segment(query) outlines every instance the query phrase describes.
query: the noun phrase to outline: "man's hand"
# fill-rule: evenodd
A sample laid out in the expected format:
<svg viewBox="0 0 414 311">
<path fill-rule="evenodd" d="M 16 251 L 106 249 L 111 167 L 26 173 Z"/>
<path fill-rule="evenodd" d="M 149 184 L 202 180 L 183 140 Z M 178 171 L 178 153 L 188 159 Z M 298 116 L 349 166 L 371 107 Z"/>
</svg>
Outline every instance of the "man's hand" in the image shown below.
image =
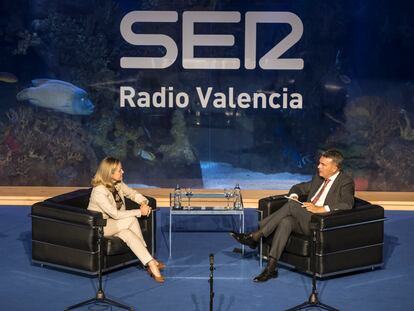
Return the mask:
<svg viewBox="0 0 414 311">
<path fill-rule="evenodd" d="M 151 212 L 151 207 L 148 205 L 144 203 L 143 204 L 142 203 L 140 207 L 141 215 L 144 216 L 149 216 Z"/>
<path fill-rule="evenodd" d="M 293 193 L 289 195 L 289 199 L 290 198 L 298 200 L 299 198 L 299 196 L 295 193 Z"/>
<path fill-rule="evenodd" d="M 320 206 L 316 206 L 316 205 L 310 202 L 304 202 L 302 206 L 308 211 L 312 213 L 325 213 L 327 212 L 324 207 Z"/>
</svg>

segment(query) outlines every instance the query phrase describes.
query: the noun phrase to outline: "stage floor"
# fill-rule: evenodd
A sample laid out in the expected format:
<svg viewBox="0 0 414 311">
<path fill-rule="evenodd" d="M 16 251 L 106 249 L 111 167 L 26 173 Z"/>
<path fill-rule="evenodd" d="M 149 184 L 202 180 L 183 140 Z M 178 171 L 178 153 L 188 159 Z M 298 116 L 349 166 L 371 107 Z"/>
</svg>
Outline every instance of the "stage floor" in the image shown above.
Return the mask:
<svg viewBox="0 0 414 311">
<path fill-rule="evenodd" d="M 104 275 L 103 285 L 107 296 L 126 304 L 133 306 L 135 310 L 156 311 L 166 310 L 183 311 L 204 311 L 209 309 L 209 253 L 215 254 L 214 289 L 215 293 L 214 310 L 223 311 L 265 311 L 284 310 L 307 300 L 311 289 L 311 277 L 283 268 L 279 269 L 279 277 L 262 284 L 252 283 L 252 278 L 260 272 L 259 263 L 255 253 L 251 252 L 244 258 L 232 251 L 237 245 L 229 235 L 227 231 L 232 229 L 233 221 L 220 217 L 215 220 L 193 222 L 183 221 L 177 228 L 180 230 L 174 233 L 174 246 L 172 258 L 168 258 L 168 209 L 162 209 L 157 215 L 157 258 L 167 263 L 165 274 L 167 282 L 161 285 L 153 281 L 145 271 L 133 266 Z M 2 310 L 54 310 L 62 310 L 68 306 L 88 298 L 94 297 L 98 281 L 91 277 L 31 264 L 31 231 L 30 206 L 0 206 L 0 264 L 3 268 L 0 284 L 0 304 Z M 414 224 L 414 212 L 386 211 L 385 233 L 384 268 L 368 272 L 351 274 L 318 282 L 319 296 L 321 301 L 342 310 L 374 310 L 378 311 L 399 310 L 410 310 L 414 304 L 414 298 L 412 294 L 412 281 L 414 277 L 414 268 L 412 261 L 414 250 L 412 228 Z M 254 228 L 257 215 L 254 210 L 246 210 L 246 230 Z M 120 310 L 99 305 L 93 305 L 79 310 Z"/>
</svg>

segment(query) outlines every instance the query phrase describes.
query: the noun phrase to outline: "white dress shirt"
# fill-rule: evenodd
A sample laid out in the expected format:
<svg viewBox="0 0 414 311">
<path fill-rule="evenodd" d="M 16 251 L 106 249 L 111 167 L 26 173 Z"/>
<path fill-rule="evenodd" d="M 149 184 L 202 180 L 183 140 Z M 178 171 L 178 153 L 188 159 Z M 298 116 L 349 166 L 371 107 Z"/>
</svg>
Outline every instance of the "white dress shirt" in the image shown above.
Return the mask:
<svg viewBox="0 0 414 311">
<path fill-rule="evenodd" d="M 329 192 L 330 189 L 333 184 L 333 183 L 339 174 L 340 173 L 339 171 L 336 173 L 327 179 L 329 179 L 329 182 L 326 186 L 323 192 L 320 196 L 317 202 L 314 203 L 316 207 L 317 206 L 323 206 L 328 213 L 330 210 L 329 206 L 324 204 L 326 197 Z M 318 193 L 322 188 L 323 186 L 323 182 L 322 184 L 318 190 L 312 198 L 311 201 L 315 198 Z"/>
<path fill-rule="evenodd" d="M 339 175 L 340 171 L 339 171 L 327 179 L 331 180 L 330 181 L 326 186 L 323 192 L 319 198 L 317 202 L 315 202 L 315 206 L 323 206 L 328 213 L 330 210 L 329 206 L 328 205 L 324 205 L 324 202 L 329 191 L 338 175 Z M 316 192 L 314 196 L 312 197 L 310 201 L 312 201 L 323 187 L 324 183 L 323 182 Z M 298 195 L 296 193 L 292 193 L 289 197 L 298 199 Z"/>
</svg>

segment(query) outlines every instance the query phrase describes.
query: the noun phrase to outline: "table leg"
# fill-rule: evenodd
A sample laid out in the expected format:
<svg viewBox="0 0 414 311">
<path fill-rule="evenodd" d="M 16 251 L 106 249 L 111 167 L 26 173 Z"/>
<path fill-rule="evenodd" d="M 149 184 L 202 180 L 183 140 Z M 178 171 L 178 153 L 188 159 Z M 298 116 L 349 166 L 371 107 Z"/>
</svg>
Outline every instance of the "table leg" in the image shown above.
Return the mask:
<svg viewBox="0 0 414 311">
<path fill-rule="evenodd" d="M 242 222 L 241 223 L 242 229 L 241 233 L 245 233 L 245 221 L 244 210 L 243 213 L 241 215 Z M 242 245 L 242 256 L 244 256 L 245 252 L 245 247 L 246 246 Z"/>
<path fill-rule="evenodd" d="M 169 227 L 169 258 L 173 257 L 172 256 L 172 215 L 171 210 L 170 208 Z"/>
</svg>

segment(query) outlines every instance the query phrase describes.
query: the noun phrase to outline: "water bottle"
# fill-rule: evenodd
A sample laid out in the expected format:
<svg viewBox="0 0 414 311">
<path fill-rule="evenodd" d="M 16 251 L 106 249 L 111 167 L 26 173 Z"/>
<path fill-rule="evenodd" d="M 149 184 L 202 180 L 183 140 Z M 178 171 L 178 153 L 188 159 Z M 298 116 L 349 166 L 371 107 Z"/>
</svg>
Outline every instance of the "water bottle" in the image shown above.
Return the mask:
<svg viewBox="0 0 414 311">
<path fill-rule="evenodd" d="M 173 202 L 173 209 L 180 209 L 182 208 L 181 203 L 181 190 L 179 185 L 177 183 L 177 185 L 174 191 Z"/>
<path fill-rule="evenodd" d="M 241 192 L 239 184 L 235 184 L 237 185 L 234 188 L 234 194 L 235 198 L 234 203 L 234 209 L 241 209 L 242 207 L 242 203 Z"/>
</svg>

